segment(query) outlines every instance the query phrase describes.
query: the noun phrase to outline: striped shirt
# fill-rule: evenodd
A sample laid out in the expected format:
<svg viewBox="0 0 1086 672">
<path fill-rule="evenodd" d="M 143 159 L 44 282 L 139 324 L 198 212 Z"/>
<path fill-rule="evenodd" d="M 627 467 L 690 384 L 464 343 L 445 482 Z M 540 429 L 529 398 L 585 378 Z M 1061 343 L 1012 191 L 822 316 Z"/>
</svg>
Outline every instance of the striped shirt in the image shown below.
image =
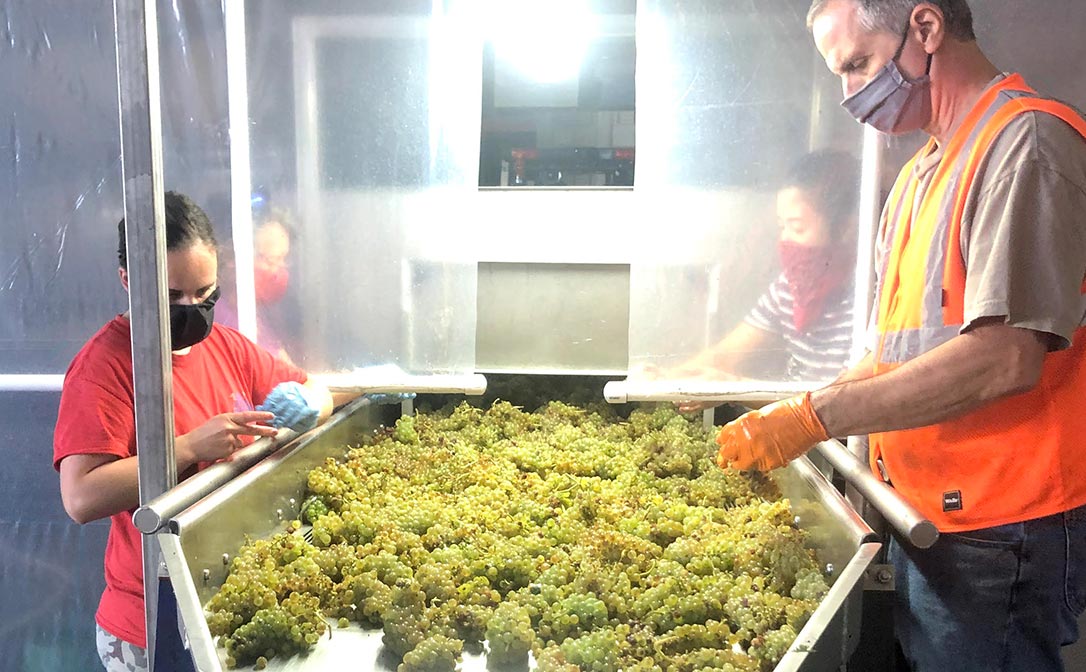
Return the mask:
<svg viewBox="0 0 1086 672">
<path fill-rule="evenodd" d="M 807 381 L 822 382 L 835 380 L 846 368 L 852 340 L 854 307 L 851 285 L 847 285 L 828 299 L 822 314 L 803 333 L 797 330 L 793 322 L 794 299 L 785 276 L 781 274 L 769 287 L 744 321 L 751 326 L 780 336 L 786 343 L 788 358 L 784 378 L 789 381 Z"/>
</svg>

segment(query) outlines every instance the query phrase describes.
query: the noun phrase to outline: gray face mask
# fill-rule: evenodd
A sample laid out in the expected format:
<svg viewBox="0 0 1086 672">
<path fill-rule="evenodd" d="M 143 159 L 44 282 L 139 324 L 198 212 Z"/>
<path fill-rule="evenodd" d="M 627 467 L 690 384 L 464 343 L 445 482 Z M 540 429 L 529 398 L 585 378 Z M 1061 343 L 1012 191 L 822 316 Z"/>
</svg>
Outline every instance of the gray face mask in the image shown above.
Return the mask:
<svg viewBox="0 0 1086 672">
<path fill-rule="evenodd" d="M 884 133 L 894 135 L 904 134 L 924 128 L 931 119 L 930 69 L 933 56 L 929 53 L 925 75 L 911 82 L 901 71 L 896 62 L 904 49 L 908 33 L 907 28 L 902 42 L 893 58 L 865 86 L 842 102 L 842 106 L 861 123 L 865 123 Z"/>
</svg>

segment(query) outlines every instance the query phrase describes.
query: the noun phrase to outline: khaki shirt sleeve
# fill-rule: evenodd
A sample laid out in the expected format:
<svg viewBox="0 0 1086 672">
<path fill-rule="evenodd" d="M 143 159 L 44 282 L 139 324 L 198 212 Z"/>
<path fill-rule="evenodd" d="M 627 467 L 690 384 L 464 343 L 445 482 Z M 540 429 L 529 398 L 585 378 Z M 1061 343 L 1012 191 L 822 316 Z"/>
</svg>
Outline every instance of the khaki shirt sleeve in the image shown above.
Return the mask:
<svg viewBox="0 0 1086 672">
<path fill-rule="evenodd" d="M 981 318 L 1002 317 L 1008 325 L 1053 334 L 1055 350 L 1068 347 L 1085 314 L 1082 289 L 1086 268 L 1086 142 L 1074 129 L 1055 117 L 1041 113 L 1027 113 L 1012 122 L 995 142 L 966 203 L 961 242 L 966 265 L 965 310 L 963 332 Z"/>
<path fill-rule="evenodd" d="M 884 280 L 884 276 L 892 242 L 893 233 L 888 222 L 890 214 L 889 197 L 884 202 L 880 217 L 878 231 L 873 253 L 873 259 L 875 279 L 871 299 L 869 317 L 865 337 L 865 347 L 870 352 L 880 356 L 881 339 L 878 329 L 879 304 Z"/>
</svg>

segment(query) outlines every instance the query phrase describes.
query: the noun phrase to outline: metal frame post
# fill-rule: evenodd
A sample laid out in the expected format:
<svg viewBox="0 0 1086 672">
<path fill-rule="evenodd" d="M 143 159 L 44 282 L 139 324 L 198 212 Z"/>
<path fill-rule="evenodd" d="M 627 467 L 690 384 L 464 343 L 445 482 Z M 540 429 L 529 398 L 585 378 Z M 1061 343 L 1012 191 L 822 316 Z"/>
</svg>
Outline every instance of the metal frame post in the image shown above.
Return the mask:
<svg viewBox="0 0 1086 672">
<path fill-rule="evenodd" d="M 159 79 L 159 48 L 155 0 L 114 0 L 123 194 L 126 234 L 135 411 L 140 502 L 147 503 L 173 486 L 177 479 L 173 440 L 173 408 L 167 288 L 165 226 Z M 143 535 L 144 594 L 148 665 L 153 671 L 157 610 L 160 548 L 154 536 Z"/>
<path fill-rule="evenodd" d="M 857 363 L 867 350 L 867 335 L 875 285 L 874 253 L 882 207 L 881 198 L 881 180 L 885 141 L 877 130 L 865 124 L 863 128 L 863 145 L 857 261 L 855 283 L 852 361 Z M 850 485 L 846 487 L 846 498 L 879 534 L 886 532 L 886 525 L 854 486 Z M 849 449 L 857 458 L 867 463 L 868 437 L 849 437 L 847 444 Z"/>
</svg>

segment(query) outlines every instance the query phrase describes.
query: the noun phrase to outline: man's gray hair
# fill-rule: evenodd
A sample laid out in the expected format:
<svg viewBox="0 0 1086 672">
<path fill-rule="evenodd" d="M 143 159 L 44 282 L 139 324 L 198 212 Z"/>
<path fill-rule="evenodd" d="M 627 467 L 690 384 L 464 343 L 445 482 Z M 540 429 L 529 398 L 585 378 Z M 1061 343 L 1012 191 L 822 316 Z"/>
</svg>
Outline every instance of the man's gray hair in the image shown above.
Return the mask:
<svg viewBox="0 0 1086 672">
<path fill-rule="evenodd" d="M 900 35 L 905 29 L 914 7 L 925 2 L 939 8 L 944 16 L 948 33 L 954 38 L 965 41 L 972 41 L 976 39 L 973 26 L 972 12 L 966 0 L 843 0 L 854 3 L 859 10 L 861 25 L 870 31 L 882 31 Z M 809 29 L 815 20 L 833 0 L 813 0 L 807 18 L 807 24 Z"/>
</svg>

